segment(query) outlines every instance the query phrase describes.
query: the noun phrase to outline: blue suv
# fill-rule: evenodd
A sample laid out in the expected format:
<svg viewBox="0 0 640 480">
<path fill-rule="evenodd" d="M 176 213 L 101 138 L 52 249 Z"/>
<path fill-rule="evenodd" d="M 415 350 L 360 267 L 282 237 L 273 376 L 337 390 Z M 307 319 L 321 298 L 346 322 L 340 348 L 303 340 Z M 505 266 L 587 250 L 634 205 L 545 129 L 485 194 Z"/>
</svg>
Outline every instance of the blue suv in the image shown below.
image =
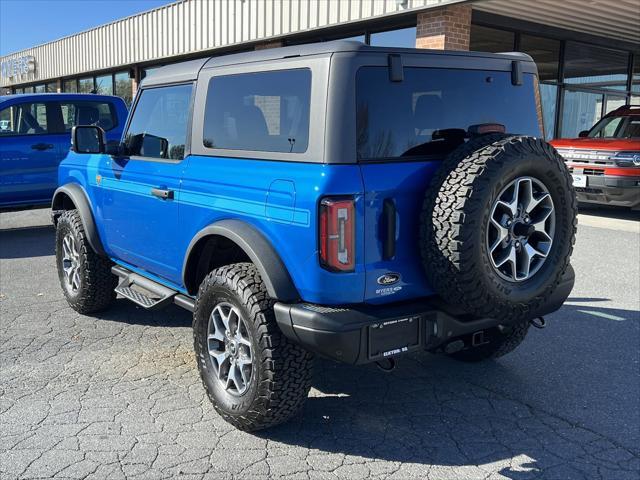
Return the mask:
<svg viewBox="0 0 640 480">
<path fill-rule="evenodd" d="M 117 97 L 109 96 L 81 94 L 25 94 L 19 95 L 0 96 L 0 209 L 16 208 L 49 205 L 55 190 L 58 186 L 58 165 L 69 151 L 72 126 L 77 125 L 96 125 L 103 129 L 108 140 L 120 140 L 128 110 L 123 100 Z"/>
<path fill-rule="evenodd" d="M 375 48 L 356 42 L 338 42 L 276 49 L 186 62 L 162 68 L 141 83 L 120 144 L 109 144 L 98 126 L 75 126 L 72 153 L 62 162 L 51 212 L 57 228 L 56 258 L 61 286 L 71 307 L 85 314 L 107 308 L 118 294 L 149 310 L 173 303 L 193 312 L 194 348 L 203 384 L 218 413 L 239 429 L 256 430 L 284 422 L 301 408 L 311 385 L 312 354 L 351 364 L 374 362 L 389 370 L 398 355 L 419 350 L 445 353 L 463 361 L 477 361 L 507 354 L 523 340 L 531 323 L 543 327 L 541 316 L 559 309 L 573 287 L 574 275 L 569 263 L 575 236 L 576 202 L 568 170 L 554 148 L 543 140 L 536 67 L 530 57 L 522 54 L 492 54 Z"/>
</svg>

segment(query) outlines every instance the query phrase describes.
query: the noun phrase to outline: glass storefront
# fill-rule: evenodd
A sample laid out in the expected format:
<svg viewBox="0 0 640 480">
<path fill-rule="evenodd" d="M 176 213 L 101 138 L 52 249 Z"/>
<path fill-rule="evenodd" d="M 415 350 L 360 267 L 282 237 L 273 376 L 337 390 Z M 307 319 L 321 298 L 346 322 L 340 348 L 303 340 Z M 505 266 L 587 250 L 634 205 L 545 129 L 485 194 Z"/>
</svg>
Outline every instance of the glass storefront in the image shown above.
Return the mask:
<svg viewBox="0 0 640 480">
<path fill-rule="evenodd" d="M 78 87 L 77 92 L 80 93 L 93 93 L 93 92 L 95 88 L 94 83 L 94 79 L 93 77 L 90 77 L 86 78 L 82 78 L 78 79 Z"/>
<path fill-rule="evenodd" d="M 113 75 L 111 74 L 99 76 L 95 78 L 95 90 L 97 94 L 106 95 L 113 95 Z"/>
<path fill-rule="evenodd" d="M 635 104 L 640 103 L 640 96 L 631 95 L 634 91 L 640 93 L 640 54 L 635 54 L 636 62 L 631 90 L 629 90 L 629 75 L 631 56 L 629 52 L 568 40 L 559 40 L 480 25 L 472 25 L 470 42 L 471 50 L 498 52 L 518 50 L 529 54 L 537 64 L 540 81 L 539 85 L 545 128 L 545 137 L 549 139 L 559 137 L 564 138 L 577 137 L 580 131 L 589 129 L 605 114 L 628 103 Z M 564 61 L 561 54 L 564 50 Z"/>
<path fill-rule="evenodd" d="M 132 101 L 132 80 L 129 76 L 129 73 L 125 71 L 126 72 L 119 72 L 114 74 L 114 92 L 113 94 L 122 98 L 129 107 Z"/>
<path fill-rule="evenodd" d="M 393 47 L 414 48 L 416 44 L 416 27 L 411 27 L 407 28 L 399 29 L 375 33 L 371 33 L 370 38 L 370 45 L 374 46 L 389 47 Z"/>
</svg>

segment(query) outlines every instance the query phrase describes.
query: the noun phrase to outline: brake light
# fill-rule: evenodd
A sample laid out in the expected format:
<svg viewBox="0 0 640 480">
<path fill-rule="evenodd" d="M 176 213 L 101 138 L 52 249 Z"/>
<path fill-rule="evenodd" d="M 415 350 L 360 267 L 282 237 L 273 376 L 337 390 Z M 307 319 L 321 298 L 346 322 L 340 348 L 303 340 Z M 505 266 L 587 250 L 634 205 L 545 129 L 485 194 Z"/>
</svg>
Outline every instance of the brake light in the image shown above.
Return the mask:
<svg viewBox="0 0 640 480">
<path fill-rule="evenodd" d="M 343 272 L 353 271 L 354 267 L 355 247 L 355 208 L 353 198 L 332 198 L 328 197 L 323 199 L 320 204 L 319 244 L 320 248 L 320 261 L 322 266 L 329 270 Z"/>
</svg>

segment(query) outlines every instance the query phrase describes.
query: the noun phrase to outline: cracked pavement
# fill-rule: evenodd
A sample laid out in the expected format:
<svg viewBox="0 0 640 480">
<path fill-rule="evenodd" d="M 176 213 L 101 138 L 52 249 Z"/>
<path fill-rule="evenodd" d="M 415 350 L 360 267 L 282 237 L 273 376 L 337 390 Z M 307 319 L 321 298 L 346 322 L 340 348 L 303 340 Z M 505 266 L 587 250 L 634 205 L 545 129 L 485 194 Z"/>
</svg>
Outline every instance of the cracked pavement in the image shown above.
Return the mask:
<svg viewBox="0 0 640 480">
<path fill-rule="evenodd" d="M 122 299 L 108 311 L 95 317 L 79 315 L 68 307 L 59 288 L 52 252 L 54 233 L 45 210 L 0 214 L 0 478 L 5 479 L 59 478 L 78 479 L 270 479 L 539 479 L 640 479 L 640 293 L 640 224 L 637 217 L 598 211 L 582 215 L 573 263 L 578 273 L 576 288 L 564 308 L 548 318 L 547 330 L 533 330 L 520 349 L 498 361 L 471 365 L 424 353 L 402 359 L 395 371 L 387 375 L 373 367 L 350 367 L 318 359 L 312 391 L 302 414 L 289 424 L 253 435 L 234 430 L 216 414 L 206 398 L 195 366 L 189 313 L 174 307 L 158 312 L 147 312 Z"/>
</svg>

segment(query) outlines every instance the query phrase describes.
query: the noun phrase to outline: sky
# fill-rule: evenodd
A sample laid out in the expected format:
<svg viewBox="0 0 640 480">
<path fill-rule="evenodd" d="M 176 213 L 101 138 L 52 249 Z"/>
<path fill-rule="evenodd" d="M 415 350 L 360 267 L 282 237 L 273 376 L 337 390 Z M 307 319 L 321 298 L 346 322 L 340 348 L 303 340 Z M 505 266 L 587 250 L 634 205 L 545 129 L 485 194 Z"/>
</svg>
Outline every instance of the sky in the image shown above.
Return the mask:
<svg viewBox="0 0 640 480">
<path fill-rule="evenodd" d="M 173 0 L 0 0 L 0 56 L 54 40 L 92 28 L 124 17 L 170 3 Z"/>
</svg>

